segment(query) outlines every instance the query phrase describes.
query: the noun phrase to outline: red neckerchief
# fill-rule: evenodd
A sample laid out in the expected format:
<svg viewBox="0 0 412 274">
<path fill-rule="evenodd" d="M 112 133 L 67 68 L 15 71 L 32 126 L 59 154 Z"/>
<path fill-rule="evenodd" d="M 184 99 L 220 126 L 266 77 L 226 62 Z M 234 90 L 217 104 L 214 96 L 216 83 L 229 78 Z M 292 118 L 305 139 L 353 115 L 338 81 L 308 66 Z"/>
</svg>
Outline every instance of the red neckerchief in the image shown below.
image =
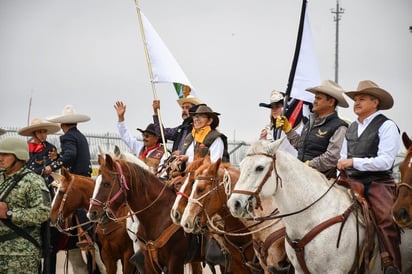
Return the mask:
<svg viewBox="0 0 412 274">
<path fill-rule="evenodd" d="M 147 156 L 148 153 L 153 150 L 158 148 L 159 146 L 160 148 L 160 143 L 157 144 L 151 147 L 145 149 L 139 156 L 140 158 L 144 160 Z"/>
<path fill-rule="evenodd" d="M 38 144 L 33 142 L 30 142 L 29 145 L 29 152 L 32 153 L 37 153 L 42 152 L 45 147 L 46 146 L 42 143 Z"/>
</svg>

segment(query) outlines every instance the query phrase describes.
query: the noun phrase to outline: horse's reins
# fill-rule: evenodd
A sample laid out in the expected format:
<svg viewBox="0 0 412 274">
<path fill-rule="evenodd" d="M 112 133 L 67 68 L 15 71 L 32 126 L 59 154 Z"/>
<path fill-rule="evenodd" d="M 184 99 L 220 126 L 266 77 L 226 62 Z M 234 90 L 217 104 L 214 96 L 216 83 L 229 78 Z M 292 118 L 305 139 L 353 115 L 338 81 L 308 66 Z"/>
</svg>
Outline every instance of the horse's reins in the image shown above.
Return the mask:
<svg viewBox="0 0 412 274">
<path fill-rule="evenodd" d="M 130 206 L 128 205 L 130 210 L 128 214 L 124 216 L 118 217 L 116 215 L 111 209 L 111 204 L 116 200 L 123 194 L 125 198 L 125 202 L 127 203 L 127 190 L 129 190 L 129 186 L 128 186 L 126 178 L 124 175 L 123 170 L 119 162 L 116 161 L 117 171 L 118 176 L 119 174 L 119 183 L 120 187 L 118 191 L 111 197 L 109 193 L 108 199 L 106 202 L 102 202 L 94 198 L 91 198 L 90 203 L 95 206 L 102 207 L 105 212 L 108 218 L 116 222 L 122 221 L 132 216 L 137 215 L 146 210 L 155 204 L 159 200 L 167 186 L 168 185 L 164 184 L 160 192 L 156 198 L 149 205 L 144 208 L 140 210 L 135 211 L 131 210 Z M 113 189 L 114 185 L 113 184 L 112 189 Z M 113 191 L 111 190 L 110 193 Z"/>
<path fill-rule="evenodd" d="M 406 187 L 410 190 L 412 191 L 412 187 L 411 185 L 406 183 L 401 182 L 397 184 L 396 185 L 396 197 L 398 196 L 400 187 Z M 412 225 L 412 220 L 407 223 L 406 223 L 401 225 L 404 226 L 408 227 Z M 392 219 L 393 219 L 395 223 L 399 225 L 398 222 L 393 214 L 392 215 Z"/>
<path fill-rule="evenodd" d="M 348 217 L 356 206 L 355 202 L 351 204 L 351 205 L 343 214 L 333 217 L 327 220 L 316 226 L 310 231 L 300 240 L 291 240 L 286 234 L 286 240 L 295 251 L 298 261 L 304 273 L 309 273 L 305 262 L 304 255 L 304 249 L 305 245 L 311 241 L 315 236 L 325 229 L 337 223 L 342 222 L 339 233 L 337 244 L 337 249 L 339 246 L 340 235 L 346 221 Z M 259 185 L 256 191 L 252 192 L 243 190 L 233 190 L 232 193 L 238 193 L 243 194 L 250 195 L 256 198 L 259 194 L 264 185 L 270 177 L 273 170 L 276 175 L 276 189 L 278 185 L 279 178 L 281 180 L 281 179 L 277 172 L 276 167 L 276 155 L 272 155 L 265 153 L 257 153 L 253 154 L 249 154 L 245 157 L 257 155 L 261 155 L 266 156 L 272 159 L 272 164 L 262 181 Z M 332 188 L 336 183 L 339 177 L 339 175 L 325 192 L 317 199 L 307 206 L 299 210 L 292 212 L 284 214 L 277 215 L 271 218 L 279 218 L 286 217 L 298 214 L 306 210 L 322 199 Z M 260 207 L 260 198 L 257 202 L 256 208 Z"/>
<path fill-rule="evenodd" d="M 74 182 L 74 178 L 72 176 L 70 182 L 69 180 L 67 191 L 63 192 L 59 190 L 57 194 L 58 195 L 63 195 L 63 197 L 59 207 L 59 209 L 55 226 L 59 232 L 63 233 L 67 236 L 74 237 L 80 236 L 80 233 L 74 234 L 69 233 L 69 231 L 72 231 L 78 228 L 88 224 L 93 223 L 92 221 L 88 221 L 83 223 L 79 223 L 79 224 L 75 226 L 71 226 L 67 228 L 62 228 L 60 225 L 60 221 L 64 221 L 63 212 L 63 210 L 68 194 L 72 188 L 73 182 Z M 89 230 L 93 227 L 91 225 L 90 227 L 85 230 Z"/>
</svg>

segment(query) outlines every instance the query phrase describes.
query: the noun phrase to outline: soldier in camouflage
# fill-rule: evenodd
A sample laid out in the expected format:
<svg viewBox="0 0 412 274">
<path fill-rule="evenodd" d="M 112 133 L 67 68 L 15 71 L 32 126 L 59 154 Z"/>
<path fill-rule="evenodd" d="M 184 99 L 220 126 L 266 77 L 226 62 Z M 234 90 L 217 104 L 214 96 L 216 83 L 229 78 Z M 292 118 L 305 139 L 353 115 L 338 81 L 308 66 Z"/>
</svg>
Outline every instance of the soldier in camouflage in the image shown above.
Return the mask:
<svg viewBox="0 0 412 274">
<path fill-rule="evenodd" d="M 43 178 L 25 167 L 25 163 L 29 158 L 28 147 L 26 141 L 22 139 L 14 137 L 9 137 L 0 141 L 0 218 L 3 222 L 0 222 L 0 273 L 38 273 L 38 269 L 40 262 L 40 250 L 31 242 L 23 237 L 18 235 L 15 231 L 4 224 L 3 220 L 7 219 L 17 226 L 21 228 L 29 234 L 40 243 L 41 239 L 41 235 L 40 224 L 48 220 L 50 213 L 50 196 L 49 191 L 45 185 Z M 21 177 L 15 186 L 5 198 L 3 195 L 12 181 Z"/>
</svg>

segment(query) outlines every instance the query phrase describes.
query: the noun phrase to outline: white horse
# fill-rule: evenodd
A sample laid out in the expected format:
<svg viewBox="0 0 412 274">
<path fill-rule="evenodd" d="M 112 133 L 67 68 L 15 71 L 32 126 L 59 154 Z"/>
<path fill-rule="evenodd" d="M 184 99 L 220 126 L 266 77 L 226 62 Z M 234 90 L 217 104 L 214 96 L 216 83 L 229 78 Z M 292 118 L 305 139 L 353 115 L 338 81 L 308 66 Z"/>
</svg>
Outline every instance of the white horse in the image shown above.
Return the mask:
<svg viewBox="0 0 412 274">
<path fill-rule="evenodd" d="M 286 235 L 288 239 L 285 244 L 288 256 L 297 273 L 349 273 L 354 268 L 357 252 L 357 228 L 358 224 L 355 214 L 345 214 L 352 209 L 352 200 L 345 189 L 335 186 L 331 186 L 332 182 L 328 181 L 324 175 L 309 167 L 287 152 L 278 149 L 284 138 L 274 142 L 260 140 L 253 143 L 241 165 L 241 174 L 227 204 L 232 214 L 237 217 L 243 217 L 247 215 L 251 207 L 256 207 L 261 199 L 269 197 L 275 199 L 283 218 L 286 229 Z M 412 250 L 408 248 L 412 243 L 412 234 L 409 230 L 402 234 L 402 255 L 403 273 L 411 273 Z M 371 273 L 382 273 L 379 256 L 377 256 L 371 268 Z M 364 228 L 359 226 L 359 243 L 361 247 L 364 239 Z M 301 246 L 301 249 L 295 250 L 292 246 Z M 318 228 L 321 223 L 325 224 L 323 228 Z"/>
</svg>

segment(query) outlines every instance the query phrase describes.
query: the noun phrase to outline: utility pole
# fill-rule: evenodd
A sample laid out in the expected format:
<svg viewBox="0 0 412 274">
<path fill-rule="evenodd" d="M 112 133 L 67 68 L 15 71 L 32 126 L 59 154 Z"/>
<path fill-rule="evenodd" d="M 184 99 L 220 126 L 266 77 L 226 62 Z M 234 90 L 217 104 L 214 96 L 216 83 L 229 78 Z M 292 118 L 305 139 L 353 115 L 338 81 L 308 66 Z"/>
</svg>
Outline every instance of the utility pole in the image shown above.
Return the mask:
<svg viewBox="0 0 412 274">
<path fill-rule="evenodd" d="M 336 23 L 335 43 L 335 82 L 338 83 L 339 54 L 339 22 L 341 19 L 341 14 L 345 13 L 344 12 L 344 9 L 340 7 L 339 2 L 339 0 L 337 0 L 336 3 L 336 9 L 331 9 L 331 13 L 334 14 L 334 20 Z"/>
</svg>

